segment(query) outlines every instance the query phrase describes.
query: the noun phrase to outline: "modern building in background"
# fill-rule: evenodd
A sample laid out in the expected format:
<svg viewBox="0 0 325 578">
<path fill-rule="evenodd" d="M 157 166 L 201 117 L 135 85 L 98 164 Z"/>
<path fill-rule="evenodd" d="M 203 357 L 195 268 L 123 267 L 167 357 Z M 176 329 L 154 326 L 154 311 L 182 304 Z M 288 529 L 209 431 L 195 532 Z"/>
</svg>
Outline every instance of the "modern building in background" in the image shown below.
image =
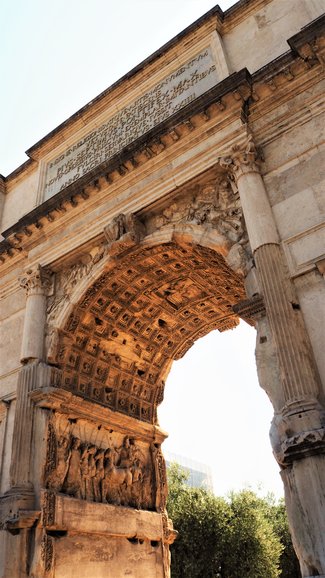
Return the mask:
<svg viewBox="0 0 325 578">
<path fill-rule="evenodd" d="M 176 463 L 182 467 L 185 471 L 189 473 L 189 476 L 187 480 L 187 484 L 191 487 L 202 488 L 213 491 L 213 480 L 212 471 L 210 467 L 206 464 L 199 462 L 187 457 L 176 454 L 172 452 L 165 451 L 165 456 L 167 469 L 172 463 Z"/>
</svg>

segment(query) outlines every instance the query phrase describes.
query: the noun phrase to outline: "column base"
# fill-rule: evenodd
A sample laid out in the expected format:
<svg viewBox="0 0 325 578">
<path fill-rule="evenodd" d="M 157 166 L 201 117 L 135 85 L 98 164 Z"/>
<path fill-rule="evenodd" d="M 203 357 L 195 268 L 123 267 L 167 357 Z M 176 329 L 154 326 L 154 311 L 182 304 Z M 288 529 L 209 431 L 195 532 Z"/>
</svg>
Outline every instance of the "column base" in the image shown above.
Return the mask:
<svg viewBox="0 0 325 578">
<path fill-rule="evenodd" d="M 35 496 L 32 484 L 24 486 L 16 486 L 11 488 L 4 494 L 0 498 L 0 528 L 17 533 L 22 528 L 31 527 L 39 517 L 39 512 L 34 511 L 35 500 Z"/>
</svg>

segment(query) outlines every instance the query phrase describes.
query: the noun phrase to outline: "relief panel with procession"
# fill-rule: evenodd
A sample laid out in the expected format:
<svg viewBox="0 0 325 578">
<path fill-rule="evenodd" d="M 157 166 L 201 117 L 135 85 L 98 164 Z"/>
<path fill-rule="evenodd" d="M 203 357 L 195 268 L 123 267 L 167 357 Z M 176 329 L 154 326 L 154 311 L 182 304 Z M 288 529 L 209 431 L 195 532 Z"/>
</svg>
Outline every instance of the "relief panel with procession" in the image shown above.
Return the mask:
<svg viewBox="0 0 325 578">
<path fill-rule="evenodd" d="M 107 503 L 149 510 L 161 510 L 165 508 L 167 491 L 164 459 L 159 444 L 147 442 L 134 437 L 93 425 L 85 420 L 69 419 L 57 413 L 51 417 L 48 427 L 47 446 L 47 456 L 44 475 L 44 487 L 54 493 L 62 493 L 74 498 L 101 503 Z"/>
</svg>

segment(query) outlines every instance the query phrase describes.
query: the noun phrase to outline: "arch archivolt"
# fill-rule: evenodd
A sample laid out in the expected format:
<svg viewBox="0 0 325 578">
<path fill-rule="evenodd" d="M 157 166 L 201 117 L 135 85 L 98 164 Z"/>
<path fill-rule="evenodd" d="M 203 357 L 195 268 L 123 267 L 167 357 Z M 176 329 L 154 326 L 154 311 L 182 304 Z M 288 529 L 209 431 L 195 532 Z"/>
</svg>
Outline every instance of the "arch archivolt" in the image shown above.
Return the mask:
<svg viewBox="0 0 325 578">
<path fill-rule="evenodd" d="M 156 410 L 163 397 L 164 383 L 173 360 L 182 357 L 195 340 L 214 329 L 221 331 L 237 326 L 238 320 L 232 307 L 244 298 L 243 274 L 250 261 L 249 249 L 238 194 L 232 184 L 218 168 L 202 175 L 169 197 L 135 215 L 125 214 L 115 216 L 105 229 L 103 238 L 76 261 L 55 274 L 55 291 L 48 301 L 48 360 L 59 368 L 59 386 L 78 395 L 145 422 L 157 423 Z"/>
</svg>

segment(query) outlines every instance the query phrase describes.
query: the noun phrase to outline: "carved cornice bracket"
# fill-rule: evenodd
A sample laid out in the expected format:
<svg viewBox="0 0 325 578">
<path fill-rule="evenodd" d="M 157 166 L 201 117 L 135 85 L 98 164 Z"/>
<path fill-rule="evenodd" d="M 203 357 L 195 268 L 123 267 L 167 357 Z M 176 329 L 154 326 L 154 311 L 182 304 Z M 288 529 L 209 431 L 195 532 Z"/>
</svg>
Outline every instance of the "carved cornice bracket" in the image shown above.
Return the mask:
<svg viewBox="0 0 325 578">
<path fill-rule="evenodd" d="M 3 529 L 8 531 L 14 535 L 18 533 L 22 529 L 28 528 L 32 528 L 39 519 L 41 514 L 40 510 L 20 510 L 12 517 L 8 517 L 3 521 L 2 525 Z"/>
<path fill-rule="evenodd" d="M 251 298 L 241 301 L 233 306 L 233 311 L 241 318 L 249 323 L 252 323 L 252 320 L 256 320 L 264 316 L 265 316 L 265 306 L 263 297 L 259 294 L 254 294 Z"/>
</svg>

